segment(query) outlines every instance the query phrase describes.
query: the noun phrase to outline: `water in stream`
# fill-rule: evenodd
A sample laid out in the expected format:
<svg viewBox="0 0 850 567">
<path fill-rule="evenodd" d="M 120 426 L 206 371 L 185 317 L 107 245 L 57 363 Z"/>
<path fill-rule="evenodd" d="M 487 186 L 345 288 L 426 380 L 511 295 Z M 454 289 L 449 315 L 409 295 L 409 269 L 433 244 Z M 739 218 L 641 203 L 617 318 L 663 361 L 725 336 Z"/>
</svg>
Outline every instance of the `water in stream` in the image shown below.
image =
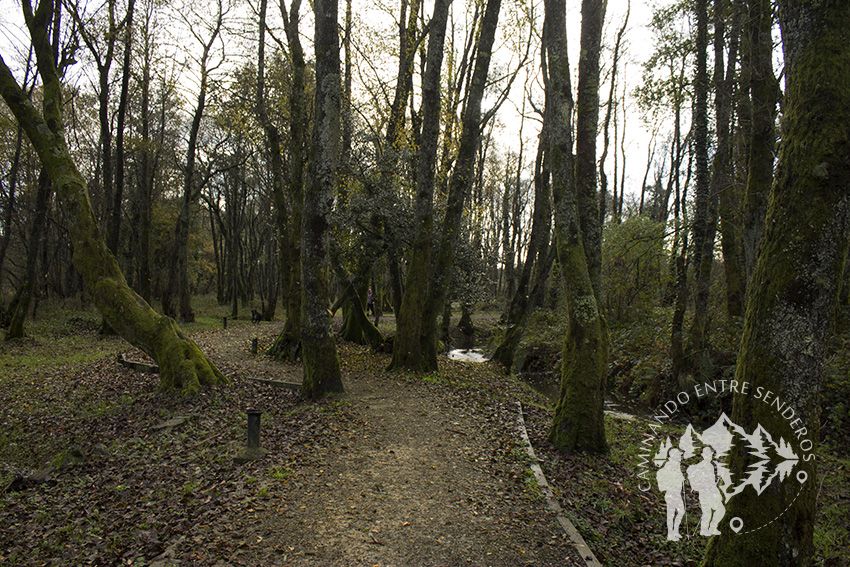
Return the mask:
<svg viewBox="0 0 850 567">
<path fill-rule="evenodd" d="M 558 401 L 560 386 L 560 377 L 551 371 L 536 372 L 522 372 L 517 375 L 521 380 L 546 397 L 554 404 Z M 605 400 L 605 412 L 619 419 L 633 420 L 638 419 L 648 419 L 652 415 L 648 410 L 625 403 Z M 489 360 L 485 355 L 483 349 L 475 348 L 468 349 L 455 349 L 446 353 L 449 359 L 468 362 L 481 363 Z"/>
<path fill-rule="evenodd" d="M 488 359 L 484 354 L 482 349 L 473 348 L 471 349 L 455 349 L 447 353 L 448 358 L 452 360 L 480 363 L 487 361 Z"/>
</svg>

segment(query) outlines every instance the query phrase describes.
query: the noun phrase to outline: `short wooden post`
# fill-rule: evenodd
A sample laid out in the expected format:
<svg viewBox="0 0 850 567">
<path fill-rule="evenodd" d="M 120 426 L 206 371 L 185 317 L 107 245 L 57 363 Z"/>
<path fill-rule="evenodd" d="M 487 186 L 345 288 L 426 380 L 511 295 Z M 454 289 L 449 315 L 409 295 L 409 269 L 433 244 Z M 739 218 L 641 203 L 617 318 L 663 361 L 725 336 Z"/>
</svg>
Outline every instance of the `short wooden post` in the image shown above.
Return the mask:
<svg viewBox="0 0 850 567">
<path fill-rule="evenodd" d="M 247 410 L 247 445 L 248 449 L 254 449 L 259 448 L 260 430 L 260 417 L 262 412 L 259 410 Z"/>
</svg>

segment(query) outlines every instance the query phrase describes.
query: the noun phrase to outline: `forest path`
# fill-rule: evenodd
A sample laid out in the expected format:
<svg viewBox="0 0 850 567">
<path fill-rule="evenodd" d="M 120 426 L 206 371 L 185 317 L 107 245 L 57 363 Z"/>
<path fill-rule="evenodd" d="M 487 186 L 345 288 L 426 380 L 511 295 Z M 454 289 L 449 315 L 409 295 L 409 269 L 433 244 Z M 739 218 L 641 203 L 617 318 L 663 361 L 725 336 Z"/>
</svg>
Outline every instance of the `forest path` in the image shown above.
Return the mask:
<svg viewBox="0 0 850 567">
<path fill-rule="evenodd" d="M 444 373 L 426 378 L 383 372 L 389 358 L 352 345 L 339 344 L 346 392 L 324 408 L 328 418 L 324 429 L 309 437 L 294 461 L 290 455 L 271 454 L 265 458 L 283 473 L 270 498 L 254 511 L 257 544 L 249 552 L 262 565 L 502 565 L 583 565 L 534 485 L 516 431 L 516 406 L 511 400 L 500 400 L 454 381 L 452 376 L 473 376 L 475 365 L 441 359 Z M 259 343 L 270 343 L 278 327 L 266 324 L 258 328 L 240 327 L 203 336 L 218 363 L 236 368 L 248 374 L 294 381 L 301 374 L 298 365 L 284 365 L 246 352 L 251 333 L 265 332 Z"/>
</svg>

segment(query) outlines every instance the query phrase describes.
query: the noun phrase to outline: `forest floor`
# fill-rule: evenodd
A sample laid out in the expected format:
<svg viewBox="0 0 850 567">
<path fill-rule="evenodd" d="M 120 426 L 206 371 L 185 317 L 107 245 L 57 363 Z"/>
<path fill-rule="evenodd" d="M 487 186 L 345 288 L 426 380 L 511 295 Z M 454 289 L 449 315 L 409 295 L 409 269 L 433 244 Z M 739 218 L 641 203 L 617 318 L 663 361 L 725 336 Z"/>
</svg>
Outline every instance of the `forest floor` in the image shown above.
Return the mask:
<svg viewBox="0 0 850 567">
<path fill-rule="evenodd" d="M 259 337 L 260 353 L 275 339 L 281 324 L 231 324 L 230 328 L 196 332 L 192 335 L 232 382 L 189 399 L 158 391 L 158 376 L 134 372 L 116 364 L 114 354 L 123 351 L 128 358 L 143 358 L 116 338 L 99 340 L 88 334 L 75 353 L 65 352 L 64 337 L 80 331 L 78 324 L 0 347 L 0 565 L 490 565 L 584 565 L 536 486 L 517 428 L 517 401 L 521 402 L 532 443 L 568 517 L 577 525 L 599 559 L 606 565 L 697 565 L 702 550 L 700 538 L 668 543 L 664 537 L 664 502 L 656 494 L 637 491 L 634 462 L 643 429 L 637 420 L 606 416 L 611 455 L 603 457 L 562 456 L 545 440 L 552 413 L 545 398 L 489 363 L 463 363 L 440 358 L 441 371 L 423 376 L 385 373 L 389 356 L 340 341 L 339 348 L 346 393 L 317 403 L 302 401 L 296 392 L 250 379 L 300 380 L 300 367 L 250 353 L 250 338 Z M 263 458 L 238 465 L 233 459 L 245 442 L 246 409 L 261 409 Z M 839 481 L 825 483 L 822 496 L 827 504 L 846 508 L 848 461 L 835 459 L 823 463 L 824 474 Z M 846 530 L 834 540 L 836 554 L 822 553 L 821 564 L 845 566 Z"/>
</svg>

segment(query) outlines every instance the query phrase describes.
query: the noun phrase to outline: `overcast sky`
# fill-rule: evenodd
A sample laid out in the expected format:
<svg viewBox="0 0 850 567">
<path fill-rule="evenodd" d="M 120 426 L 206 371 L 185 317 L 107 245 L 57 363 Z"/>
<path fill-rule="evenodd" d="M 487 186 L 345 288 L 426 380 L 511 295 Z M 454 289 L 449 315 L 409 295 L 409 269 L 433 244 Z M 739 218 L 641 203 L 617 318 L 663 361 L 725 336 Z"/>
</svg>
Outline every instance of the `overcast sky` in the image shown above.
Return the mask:
<svg viewBox="0 0 850 567">
<path fill-rule="evenodd" d="M 619 89 L 627 91 L 626 149 L 627 159 L 626 193 L 637 193 L 644 174 L 650 137 L 649 129 L 641 119 L 631 94 L 641 80 L 642 64 L 651 51 L 653 37 L 647 28 L 652 12 L 648 0 L 633 0 L 625 41 L 625 59 L 621 60 L 619 74 Z M 395 48 L 394 27 L 390 14 L 398 13 L 398 0 L 354 0 L 355 24 L 354 37 L 361 35 L 361 44 L 385 42 L 389 48 Z M 25 35 L 20 28 L 20 0 L 0 0 L 0 49 L 9 66 L 25 57 Z M 522 106 L 524 73 L 514 83 L 510 100 L 504 104 L 499 114 L 501 129 L 499 139 L 503 147 L 517 148 L 519 144 L 519 111 Z M 626 0 L 609 0 L 604 40 L 608 46 L 602 63 L 606 70 L 610 63 L 610 52 L 626 11 Z M 580 1 L 568 0 L 568 39 L 574 73 L 573 88 L 577 81 L 575 69 L 578 59 L 580 20 Z M 372 54 L 369 67 L 359 70 L 366 79 L 385 72 L 389 82 L 394 76 L 396 62 L 390 58 Z M 176 24 L 170 30 L 174 58 L 180 58 L 191 52 L 192 38 Z M 311 51 L 312 17 L 309 13 L 309 2 L 302 5 L 302 31 L 305 47 Z M 230 34 L 225 48 L 230 62 L 244 61 L 245 48 L 233 47 L 238 35 L 235 28 Z M 526 120 L 523 131 L 526 148 L 535 148 L 540 125 L 533 120 Z M 508 26 L 510 11 L 516 9 L 514 0 L 504 0 L 499 26 Z M 465 0 L 454 0 L 453 13 L 458 27 L 463 24 Z M 231 17 L 244 23 L 252 21 L 249 8 L 231 11 Z M 516 64 L 516 55 L 510 62 L 503 52 L 493 60 L 508 68 Z M 538 20 L 538 30 L 542 25 L 543 8 L 541 0 L 536 0 L 534 9 Z M 76 80 L 85 83 L 96 79 L 92 73 L 79 73 Z M 535 74 L 540 66 L 536 51 L 529 71 Z M 613 147 L 606 168 L 610 178 L 613 173 Z M 186 72 L 186 85 L 192 85 L 194 73 L 189 68 Z M 607 99 L 608 87 L 604 85 L 599 97 L 603 103 Z M 194 5 L 198 10 L 213 9 L 209 4 Z M 429 14 L 432 1 L 426 0 L 425 12 Z M 535 152 L 526 150 L 530 163 Z M 543 103 L 539 91 L 535 98 L 538 103 Z M 344 15 L 344 3 L 341 3 L 340 18 Z M 269 14 L 277 12 L 273 2 Z M 534 114 L 527 105 L 526 114 Z M 604 116 L 604 108 L 600 114 L 600 122 Z M 232 27 L 239 28 L 234 20 Z"/>
</svg>

